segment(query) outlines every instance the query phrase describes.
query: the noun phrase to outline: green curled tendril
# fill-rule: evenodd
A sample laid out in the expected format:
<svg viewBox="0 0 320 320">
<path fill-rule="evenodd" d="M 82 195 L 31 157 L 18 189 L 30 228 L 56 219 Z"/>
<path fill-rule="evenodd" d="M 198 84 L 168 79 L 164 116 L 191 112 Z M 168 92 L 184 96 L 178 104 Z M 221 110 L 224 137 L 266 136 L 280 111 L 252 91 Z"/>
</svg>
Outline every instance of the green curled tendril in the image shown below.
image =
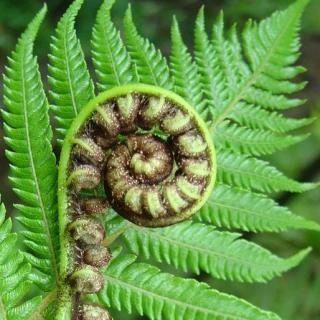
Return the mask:
<svg viewBox="0 0 320 320">
<path fill-rule="evenodd" d="M 184 99 L 172 92 L 153 86 L 141 84 L 134 84 L 114 88 L 99 95 L 83 108 L 72 124 L 65 139 L 60 157 L 58 185 L 58 201 L 61 251 L 60 256 L 60 272 L 59 303 L 56 320 L 80 319 L 86 313 L 86 320 L 93 313 L 99 314 L 101 319 L 110 319 L 109 315 L 100 308 L 88 305 L 79 305 L 80 294 L 98 292 L 103 285 L 103 277 L 98 268 L 108 263 L 111 257 L 109 249 L 103 247 L 101 243 L 105 235 L 102 226 L 92 218 L 92 214 L 103 212 L 108 205 L 125 218 L 138 225 L 149 227 L 159 227 L 173 224 L 186 219 L 199 210 L 207 200 L 212 191 L 215 182 L 216 168 L 215 152 L 213 142 L 204 122 L 192 107 Z M 88 193 L 83 191 L 101 190 L 102 184 L 106 193 L 98 198 L 88 197 Z"/>
</svg>

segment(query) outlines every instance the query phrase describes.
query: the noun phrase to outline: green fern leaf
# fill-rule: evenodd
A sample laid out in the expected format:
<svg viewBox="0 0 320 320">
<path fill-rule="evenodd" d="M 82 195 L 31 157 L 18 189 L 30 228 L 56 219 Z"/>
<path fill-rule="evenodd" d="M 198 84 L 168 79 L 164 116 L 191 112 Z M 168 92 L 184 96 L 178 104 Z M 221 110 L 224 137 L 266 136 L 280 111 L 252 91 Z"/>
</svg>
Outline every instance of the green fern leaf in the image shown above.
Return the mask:
<svg viewBox="0 0 320 320">
<path fill-rule="evenodd" d="M 10 180 L 16 193 L 23 202 L 16 206 L 21 215 L 18 219 L 27 229 L 23 233 L 28 240 L 25 245 L 30 249 L 31 254 L 26 256 L 30 263 L 41 273 L 45 273 L 47 281 L 45 289 L 50 290 L 58 274 L 57 268 L 58 240 L 57 212 L 56 207 L 56 180 L 57 180 L 55 159 L 50 142 L 52 137 L 52 132 L 49 124 L 48 111 L 48 105 L 42 85 L 37 62 L 32 53 L 34 40 L 46 12 L 45 6 L 31 23 L 18 42 L 15 50 L 10 57 L 4 78 L 4 100 L 7 110 L 2 111 L 4 122 L 5 140 L 9 148 L 5 153 L 10 161 L 11 175 Z"/>
<path fill-rule="evenodd" d="M 129 52 L 135 65 L 139 82 L 159 86 L 170 90 L 173 86 L 172 82 L 170 78 L 169 70 L 166 59 L 162 55 L 160 51 L 156 49 L 152 43 L 147 39 L 142 38 L 138 33 L 132 17 L 131 7 L 129 6 L 124 19 L 124 30 Z"/>
<path fill-rule="evenodd" d="M 22 253 L 17 248 L 17 235 L 11 232 L 12 227 L 12 223 L 10 219 L 5 220 L 5 208 L 2 203 L 0 206 L 0 318 L 6 320 L 12 320 L 23 319 L 29 315 L 32 311 L 41 301 L 41 297 L 36 297 L 32 299 L 25 301 L 25 298 L 32 286 L 32 281 L 28 280 L 28 275 L 31 269 L 31 264 L 26 263 Z"/>
<path fill-rule="evenodd" d="M 200 75 L 201 83 L 203 92 L 206 99 L 206 104 L 211 114 L 211 119 L 216 117 L 217 110 L 221 109 L 225 100 L 228 100 L 228 93 L 225 89 L 226 86 L 224 77 L 218 62 L 216 55 L 205 31 L 204 8 L 202 7 L 196 20 L 195 33 L 195 59 Z"/>
<path fill-rule="evenodd" d="M 216 23 L 214 23 L 212 33 L 212 46 L 214 51 L 216 55 L 216 63 L 219 64 L 222 73 L 225 79 L 225 83 L 230 91 L 235 95 L 238 84 L 239 79 L 238 78 L 238 74 L 234 71 L 240 68 L 238 64 L 237 69 L 233 69 L 234 65 L 231 63 L 233 59 L 232 54 L 232 47 L 230 47 L 230 42 L 225 39 L 224 34 L 224 16 L 222 10 L 217 19 Z"/>
<path fill-rule="evenodd" d="M 316 184 L 310 183 L 300 183 L 289 178 L 265 161 L 250 157 L 245 155 L 219 150 L 217 153 L 217 160 L 219 169 L 217 173 L 217 181 L 223 183 L 233 186 L 237 186 L 242 188 L 264 192 L 282 191 L 297 192 L 304 192 L 312 189 L 316 187 Z"/>
<path fill-rule="evenodd" d="M 288 208 L 279 206 L 272 200 L 262 195 L 249 192 L 238 188 L 234 188 L 218 183 L 209 199 L 194 218 L 197 221 L 207 222 L 220 227 L 233 228 L 237 228 L 242 230 L 255 232 L 264 231 L 278 232 L 290 229 L 302 229 L 319 230 L 320 226 L 315 222 L 306 220 L 302 217 L 292 214 Z"/>
<path fill-rule="evenodd" d="M 250 105 L 243 102 L 239 102 L 235 107 L 233 112 L 229 118 L 235 121 L 242 126 L 247 127 L 254 129 L 268 130 L 272 132 L 279 133 L 285 133 L 309 125 L 316 119 L 312 118 L 304 118 L 300 119 L 288 118 L 276 112 L 270 112 L 261 108 L 261 107 Z"/>
<path fill-rule="evenodd" d="M 183 97 L 196 109 L 199 114 L 201 114 L 205 111 L 204 109 L 203 96 L 200 83 L 200 76 L 198 73 L 197 68 L 192 58 L 192 57 L 183 41 L 179 28 L 178 21 L 174 18 L 171 31 L 172 45 L 170 60 L 170 64 L 173 82 L 174 82 L 174 88 L 175 92 Z"/>
<path fill-rule="evenodd" d="M 50 88 L 49 93 L 55 104 L 51 107 L 54 113 L 57 123 L 58 142 L 62 144 L 65 135 L 73 120 L 79 112 L 94 96 L 94 87 L 87 68 L 84 55 L 79 41 L 74 28 L 75 18 L 84 0 L 76 0 L 68 9 L 59 22 L 55 31 L 55 35 L 52 37 L 51 50 L 49 57 L 48 76 Z"/>
<path fill-rule="evenodd" d="M 101 91 L 109 89 L 115 86 L 123 85 L 134 81 L 134 73 L 131 69 L 131 60 L 124 45 L 120 36 L 120 32 L 115 27 L 111 20 L 110 12 L 116 0 L 110 0 L 112 1 L 105 0 L 98 12 L 95 25 L 93 29 L 91 42 L 92 46 L 92 57 L 98 81 L 98 86 Z"/>
<path fill-rule="evenodd" d="M 234 27 L 229 42 L 224 40 L 222 35 L 223 21 L 221 17 L 214 28 L 213 37 L 213 46 L 219 57 L 217 65 L 223 65 L 224 74 L 226 74 L 225 78 L 229 79 L 228 85 L 234 93 L 221 109 L 216 106 L 217 117 L 214 122 L 214 129 L 226 118 L 230 117 L 238 103 L 242 101 L 270 109 L 284 109 L 294 107 L 300 105 L 303 101 L 299 99 L 290 99 L 284 95 L 301 90 L 305 84 L 295 84 L 288 81 L 301 71 L 301 68 L 293 68 L 292 64 L 296 62 L 299 52 L 299 41 L 297 35 L 301 14 L 308 0 L 300 0 L 284 11 L 275 13 L 274 15 L 258 24 L 249 22 L 243 33 L 243 47 L 239 41 Z M 217 50 L 222 44 L 228 48 L 225 50 Z M 248 65 L 244 62 L 244 57 L 249 62 Z M 226 60 L 224 54 L 231 58 Z M 228 75 L 233 70 L 233 76 Z M 242 52 L 242 47 L 244 50 L 244 56 Z M 225 61 L 228 61 L 228 67 Z"/>
<path fill-rule="evenodd" d="M 298 143 L 306 139 L 310 134 L 302 135 L 288 135 L 290 134 L 283 135 L 275 134 L 269 131 L 264 130 L 250 129 L 233 124 L 228 121 L 223 121 L 215 131 L 214 136 L 214 140 L 216 144 L 223 149 L 235 151 L 235 152 L 251 154 L 255 156 L 270 154 L 274 153 L 275 151 L 282 150 L 290 146 Z"/>
<path fill-rule="evenodd" d="M 131 252 L 138 255 L 142 255 L 148 259 L 152 258 L 159 262 L 166 262 L 186 272 L 189 271 L 199 274 L 202 270 L 216 278 L 234 280 L 244 282 L 265 282 L 295 266 L 303 259 L 309 250 L 300 252 L 295 256 L 286 260 L 277 257 L 261 247 L 252 243 L 238 238 L 242 235 L 236 233 L 222 232 L 216 231 L 214 227 L 189 221 L 168 227 L 159 229 L 149 229 L 131 225 L 124 234 L 125 242 Z"/>
<path fill-rule="evenodd" d="M 177 320 L 186 319 L 190 320 L 201 319 L 205 320 L 214 319 L 228 320 L 235 319 L 279 320 L 278 316 L 272 313 L 263 311 L 244 301 L 209 288 L 208 285 L 189 279 L 182 279 L 166 273 L 161 273 L 157 268 L 147 264 L 136 262 L 136 257 L 132 255 L 119 255 L 119 249 L 109 266 L 104 271 L 106 283 L 105 287 L 99 295 L 100 302 L 108 306 L 112 306 L 120 310 L 125 309 L 130 313 L 135 309 L 140 315 L 145 315 L 152 319 L 172 319 Z"/>
</svg>

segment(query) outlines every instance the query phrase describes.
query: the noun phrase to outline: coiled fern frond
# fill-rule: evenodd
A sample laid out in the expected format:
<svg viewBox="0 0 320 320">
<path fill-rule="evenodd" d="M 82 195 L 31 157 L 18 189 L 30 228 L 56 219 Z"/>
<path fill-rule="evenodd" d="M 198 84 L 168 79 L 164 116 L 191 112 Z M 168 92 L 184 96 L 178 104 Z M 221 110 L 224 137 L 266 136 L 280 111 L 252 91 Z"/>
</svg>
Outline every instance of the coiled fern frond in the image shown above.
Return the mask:
<svg viewBox="0 0 320 320">
<path fill-rule="evenodd" d="M 141 83 L 170 90 L 184 98 L 205 121 L 215 145 L 217 156 L 217 183 L 204 206 L 188 221 L 159 229 L 150 229 L 128 222 L 110 208 L 100 220 L 105 226 L 107 235 L 102 244 L 115 249 L 111 263 L 102 269 L 105 285 L 99 294 L 83 296 L 81 301 L 85 304 L 77 316 L 81 317 L 91 312 L 91 301 L 100 306 L 135 312 L 153 319 L 280 319 L 277 315 L 260 309 L 241 299 L 210 288 L 207 284 L 187 278 L 186 271 L 197 274 L 206 273 L 215 278 L 243 282 L 265 282 L 298 265 L 309 252 L 307 248 L 288 258 L 282 258 L 260 246 L 242 238 L 241 232 L 278 232 L 293 229 L 307 229 L 319 231 L 320 225 L 294 214 L 271 199 L 272 192 L 303 192 L 315 188 L 318 184 L 298 182 L 288 177 L 262 157 L 284 149 L 308 138 L 291 132 L 312 123 L 312 119 L 290 119 L 282 111 L 302 105 L 304 101 L 288 96 L 304 88 L 305 83 L 297 83 L 293 79 L 305 69 L 295 65 L 299 56 L 300 43 L 299 32 L 301 15 L 308 0 L 298 0 L 287 9 L 276 13 L 259 23 L 250 20 L 240 34 L 235 26 L 226 31 L 222 12 L 218 17 L 210 34 L 206 31 L 205 10 L 201 8 L 196 18 L 194 30 L 194 52 L 189 51 L 184 41 L 177 19 L 173 18 L 171 33 L 172 47 L 168 58 L 149 40 L 140 35 L 130 6 L 126 11 L 123 24 L 124 37 L 112 22 L 111 13 L 115 0 L 105 0 L 98 11 L 91 38 L 91 52 L 97 83 L 92 80 L 74 25 L 83 0 L 75 0 L 60 20 L 51 41 L 48 72 L 49 92 L 49 104 L 42 84 L 37 61 L 32 52 L 35 39 L 46 11 L 45 6 L 22 35 L 8 61 L 4 77 L 4 107 L 2 111 L 7 149 L 6 154 L 10 162 L 12 186 L 20 200 L 17 220 L 22 224 L 25 249 L 18 253 L 15 248 L 15 235 L 11 234 L 10 222 L 4 222 L 4 208 L 0 212 L 0 254 L 0 310 L 5 319 L 55 319 L 57 306 L 64 298 L 56 294 L 62 272 L 58 267 L 67 263 L 59 260 L 59 249 L 63 250 L 65 229 L 58 227 L 57 192 L 60 196 L 67 190 L 58 189 L 56 160 L 52 150 L 52 130 L 49 123 L 49 112 L 53 112 L 56 122 L 57 141 L 62 144 L 71 125 L 96 93 L 119 86 Z M 43 297 L 21 300 L 30 287 L 31 280 Z M 179 277 L 159 270 L 154 263 L 169 265 L 181 272 Z M 104 194 L 99 188 L 88 194 L 100 197 Z M 90 121 L 85 128 L 90 134 L 95 130 Z M 78 211 L 75 203 L 69 202 L 67 207 Z M 90 151 L 91 143 L 80 141 Z M 15 262 L 10 260 L 11 255 L 17 255 Z"/>
</svg>

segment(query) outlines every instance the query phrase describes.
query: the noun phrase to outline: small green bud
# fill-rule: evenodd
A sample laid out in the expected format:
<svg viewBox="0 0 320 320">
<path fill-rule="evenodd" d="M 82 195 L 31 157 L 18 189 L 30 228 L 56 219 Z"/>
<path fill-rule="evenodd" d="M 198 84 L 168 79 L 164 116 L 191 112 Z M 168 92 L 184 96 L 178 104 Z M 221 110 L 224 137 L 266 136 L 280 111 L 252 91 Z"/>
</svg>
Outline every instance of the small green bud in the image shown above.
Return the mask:
<svg viewBox="0 0 320 320">
<path fill-rule="evenodd" d="M 83 255 L 84 262 L 89 265 L 97 267 L 101 267 L 107 265 L 108 263 L 111 259 L 111 253 L 110 249 L 100 245 L 91 245 L 86 248 Z"/>
<path fill-rule="evenodd" d="M 78 139 L 74 139 L 73 141 L 75 145 L 72 152 L 78 159 L 91 163 L 96 166 L 100 166 L 104 163 L 105 155 L 103 151 L 100 146 L 97 145 L 92 139 L 84 137 Z"/>
<path fill-rule="evenodd" d="M 86 304 L 82 305 L 82 320 L 112 320 L 112 318 L 110 314 L 107 310 L 105 310 L 98 306 L 89 304 Z"/>
<path fill-rule="evenodd" d="M 81 210 L 84 214 L 101 214 L 106 213 L 109 207 L 110 206 L 108 201 L 104 198 L 93 198 L 95 199 L 90 199 L 82 200 L 80 204 Z"/>
<path fill-rule="evenodd" d="M 102 273 L 96 268 L 91 266 L 85 265 L 78 269 L 73 272 L 69 279 L 70 284 L 73 290 L 80 293 L 86 294 L 99 292 L 103 287 L 104 283 L 104 279 Z"/>
<path fill-rule="evenodd" d="M 79 192 L 83 189 L 94 189 L 100 184 L 101 176 L 99 169 L 91 165 L 81 165 L 77 167 L 76 167 L 72 173 L 70 175 L 67 182 L 68 186 L 70 183 L 78 193 Z"/>
<path fill-rule="evenodd" d="M 84 218 L 80 218 L 75 220 L 70 224 L 68 228 L 71 235 L 74 240 L 79 241 L 85 244 L 90 245 L 98 244 L 102 242 L 105 236 L 105 232 L 101 224 L 92 219 Z"/>
</svg>

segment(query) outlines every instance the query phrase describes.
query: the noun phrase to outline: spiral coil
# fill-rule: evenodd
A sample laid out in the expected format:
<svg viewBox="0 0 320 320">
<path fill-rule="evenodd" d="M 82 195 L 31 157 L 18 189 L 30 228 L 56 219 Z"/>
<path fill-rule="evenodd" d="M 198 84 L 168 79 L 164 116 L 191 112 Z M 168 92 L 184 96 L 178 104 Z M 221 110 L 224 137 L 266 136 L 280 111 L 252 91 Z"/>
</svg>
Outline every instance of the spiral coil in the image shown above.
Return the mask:
<svg viewBox="0 0 320 320">
<path fill-rule="evenodd" d="M 183 99 L 171 92 L 156 87 L 145 85 L 129 85 L 124 87 L 115 88 L 99 96 L 86 107 L 75 120 L 65 140 L 60 163 L 59 185 L 65 192 L 60 199 L 60 226 L 64 226 L 69 236 L 65 239 L 65 262 L 62 266 L 66 279 L 76 294 L 97 292 L 101 290 L 104 281 L 99 269 L 111 260 L 111 251 L 102 245 L 105 234 L 103 226 L 94 219 L 94 215 L 105 212 L 109 206 L 125 218 L 138 225 L 148 227 L 159 227 L 179 222 L 191 216 L 205 203 L 213 188 L 216 170 L 214 149 L 212 141 L 204 123 L 194 110 Z M 77 308 L 73 307 L 74 319 L 87 319 L 85 314 L 96 309 L 99 314 L 103 311 L 94 306 Z M 105 313 L 104 318 L 109 319 L 109 315 Z"/>
</svg>

